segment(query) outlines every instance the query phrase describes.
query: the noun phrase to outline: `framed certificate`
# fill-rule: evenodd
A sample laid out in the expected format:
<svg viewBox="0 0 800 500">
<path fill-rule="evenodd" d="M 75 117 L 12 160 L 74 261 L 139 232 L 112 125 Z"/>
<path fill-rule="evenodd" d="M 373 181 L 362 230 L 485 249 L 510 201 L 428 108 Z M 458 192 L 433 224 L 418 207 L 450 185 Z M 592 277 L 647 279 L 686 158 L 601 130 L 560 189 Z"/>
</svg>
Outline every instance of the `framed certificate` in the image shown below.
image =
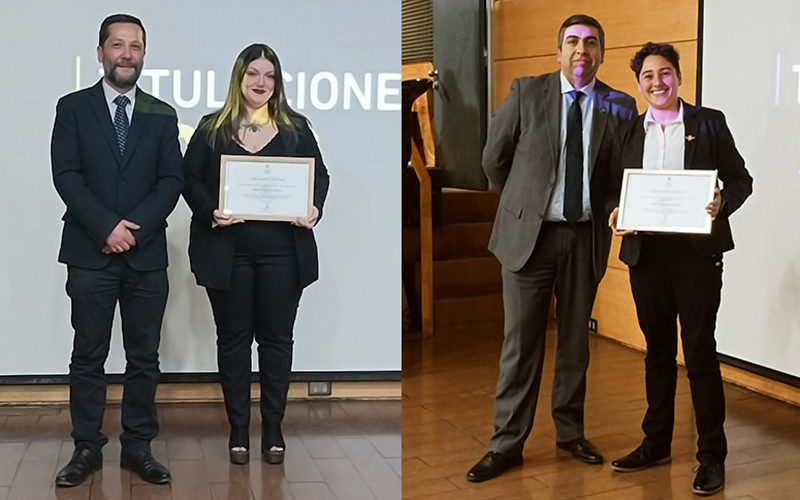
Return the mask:
<svg viewBox="0 0 800 500">
<path fill-rule="evenodd" d="M 704 234 L 710 234 L 712 221 L 705 208 L 713 199 L 718 173 L 714 170 L 662 170 L 624 169 L 617 225 L 617 229 L 650 232 Z"/>
<path fill-rule="evenodd" d="M 291 221 L 299 217 L 308 217 L 311 213 L 313 202 L 314 158 L 272 157 L 222 155 L 220 165 L 220 177 L 219 210 L 228 215 L 232 215 L 246 220 Z"/>
</svg>

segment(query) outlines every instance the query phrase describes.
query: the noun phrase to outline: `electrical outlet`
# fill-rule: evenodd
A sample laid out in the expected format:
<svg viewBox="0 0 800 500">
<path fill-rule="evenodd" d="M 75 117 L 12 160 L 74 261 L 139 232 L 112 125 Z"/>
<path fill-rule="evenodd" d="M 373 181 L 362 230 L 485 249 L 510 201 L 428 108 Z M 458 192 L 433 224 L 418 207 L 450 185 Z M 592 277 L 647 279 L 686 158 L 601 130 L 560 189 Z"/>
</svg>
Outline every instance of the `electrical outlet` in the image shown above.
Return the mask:
<svg viewBox="0 0 800 500">
<path fill-rule="evenodd" d="M 331 382 L 308 382 L 308 396 L 331 396 Z"/>
<path fill-rule="evenodd" d="M 595 318 L 590 318 L 589 323 L 589 330 L 594 333 L 598 333 L 598 322 Z"/>
</svg>

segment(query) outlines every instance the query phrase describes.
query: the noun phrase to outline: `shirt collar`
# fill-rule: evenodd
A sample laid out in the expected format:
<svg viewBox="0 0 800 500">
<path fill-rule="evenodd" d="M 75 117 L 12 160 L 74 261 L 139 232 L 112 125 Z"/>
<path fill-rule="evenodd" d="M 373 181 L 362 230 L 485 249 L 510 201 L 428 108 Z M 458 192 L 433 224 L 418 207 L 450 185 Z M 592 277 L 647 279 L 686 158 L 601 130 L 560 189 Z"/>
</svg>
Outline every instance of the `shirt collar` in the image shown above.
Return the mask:
<svg viewBox="0 0 800 500">
<path fill-rule="evenodd" d="M 651 108 L 652 107 L 648 107 L 643 123 L 645 130 L 652 124 L 658 123 L 652 115 Z M 665 124 L 665 126 L 677 123 L 684 124 L 684 109 L 682 101 L 679 101 L 679 112 L 676 118 L 672 122 Z"/>
<path fill-rule="evenodd" d="M 102 84 L 106 100 L 109 106 L 114 105 L 114 100 L 120 93 L 114 89 L 103 78 Z M 137 87 L 135 86 L 123 95 L 127 96 L 132 106 L 134 104 Z"/>
<path fill-rule="evenodd" d="M 593 78 L 591 82 L 581 89 L 575 89 L 566 77 L 563 72 L 559 72 L 561 84 L 561 93 L 565 94 L 573 90 L 579 90 L 585 95 L 590 98 L 593 97 L 596 82 L 596 78 Z"/>
</svg>

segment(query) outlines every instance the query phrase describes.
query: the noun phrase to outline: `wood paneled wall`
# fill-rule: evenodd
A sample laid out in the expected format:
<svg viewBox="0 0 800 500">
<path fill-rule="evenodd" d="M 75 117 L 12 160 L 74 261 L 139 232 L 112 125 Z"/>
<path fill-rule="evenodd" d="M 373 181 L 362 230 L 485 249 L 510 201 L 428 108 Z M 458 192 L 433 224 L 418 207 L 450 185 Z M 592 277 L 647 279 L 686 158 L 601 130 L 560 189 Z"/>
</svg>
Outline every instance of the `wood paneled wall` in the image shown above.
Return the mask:
<svg viewBox="0 0 800 500">
<path fill-rule="evenodd" d="M 561 23 L 572 14 L 586 14 L 595 18 L 603 25 L 605 32 L 605 57 L 598 76 L 604 82 L 637 98 L 639 108 L 644 110 L 645 104 L 639 93 L 635 77 L 629 66 L 630 60 L 638 49 L 648 41 L 672 43 L 680 53 L 684 84 L 681 89 L 681 96 L 693 103 L 695 95 L 698 18 L 698 0 L 677 0 L 670 2 L 659 0 L 596 0 L 592 2 L 565 0 L 556 3 L 543 0 L 495 0 L 495 107 L 507 96 L 513 78 L 541 74 L 555 71 L 559 68 L 556 58 L 558 34 Z"/>
<path fill-rule="evenodd" d="M 558 32 L 562 22 L 572 14 L 587 14 L 597 19 L 605 29 L 605 57 L 597 77 L 612 87 L 635 96 L 640 113 L 646 109 L 646 103 L 639 93 L 637 83 L 629 64 L 636 51 L 648 41 L 673 44 L 680 53 L 683 81 L 680 94 L 688 102 L 695 103 L 698 41 L 698 0 L 597 0 L 590 2 L 571 0 L 552 2 L 545 0 L 495 0 L 495 24 L 494 105 L 498 106 L 509 92 L 512 80 L 517 77 L 539 75 L 560 69 L 556 59 Z M 627 267 L 618 260 L 620 238 L 614 238 L 608 271 L 599 289 L 593 315 L 598 320 L 599 334 L 640 350 L 646 348 L 639 328 L 630 287 Z M 800 405 L 800 390 L 727 366 L 723 366 L 723 378 L 766 395 Z"/>
</svg>

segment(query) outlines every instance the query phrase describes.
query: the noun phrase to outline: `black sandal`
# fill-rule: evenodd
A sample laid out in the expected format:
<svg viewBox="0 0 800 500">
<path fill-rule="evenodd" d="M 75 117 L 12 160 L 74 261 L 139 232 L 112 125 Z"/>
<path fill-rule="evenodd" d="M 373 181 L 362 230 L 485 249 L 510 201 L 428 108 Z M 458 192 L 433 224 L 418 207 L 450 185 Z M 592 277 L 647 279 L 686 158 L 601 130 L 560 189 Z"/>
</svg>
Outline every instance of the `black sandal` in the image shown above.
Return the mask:
<svg viewBox="0 0 800 500">
<path fill-rule="evenodd" d="M 265 426 L 262 430 L 262 439 L 261 448 L 262 458 L 266 463 L 276 465 L 284 462 L 285 452 L 286 446 L 279 425 L 277 426 Z M 278 451 L 271 448 L 280 448 Z"/>
<path fill-rule="evenodd" d="M 280 450 L 271 450 L 276 445 L 273 445 L 266 449 L 262 449 L 262 457 L 266 463 L 275 465 L 283 463 L 285 455 L 285 448 L 281 448 Z"/>
<path fill-rule="evenodd" d="M 249 443 L 249 432 L 248 428 L 232 427 L 230 433 L 228 447 L 229 445 L 229 453 L 230 463 L 240 465 L 248 464 L 250 460 Z M 244 450 L 234 450 L 234 448 L 244 448 Z"/>
</svg>

